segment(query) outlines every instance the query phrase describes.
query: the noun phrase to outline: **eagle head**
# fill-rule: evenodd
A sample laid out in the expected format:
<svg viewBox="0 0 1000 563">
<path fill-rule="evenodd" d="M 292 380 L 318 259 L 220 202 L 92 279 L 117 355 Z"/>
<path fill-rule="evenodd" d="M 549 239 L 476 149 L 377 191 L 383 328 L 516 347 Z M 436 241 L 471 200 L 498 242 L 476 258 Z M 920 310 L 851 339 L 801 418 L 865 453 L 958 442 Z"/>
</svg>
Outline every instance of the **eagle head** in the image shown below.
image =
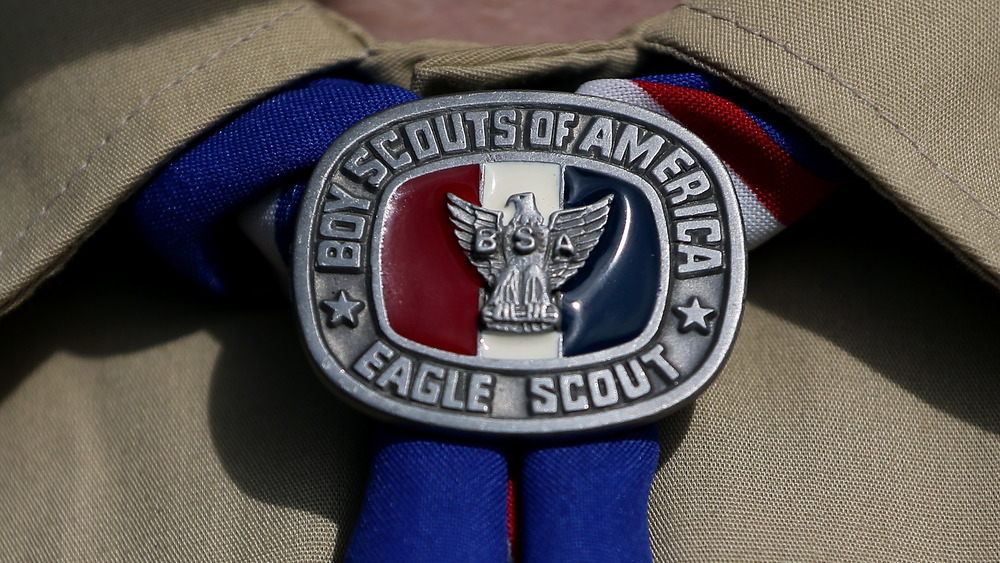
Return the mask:
<svg viewBox="0 0 1000 563">
<path fill-rule="evenodd" d="M 520 214 L 526 212 L 537 211 L 534 194 L 530 192 L 512 194 L 507 201 L 508 206 L 513 205 L 515 209 L 515 214 Z"/>
</svg>

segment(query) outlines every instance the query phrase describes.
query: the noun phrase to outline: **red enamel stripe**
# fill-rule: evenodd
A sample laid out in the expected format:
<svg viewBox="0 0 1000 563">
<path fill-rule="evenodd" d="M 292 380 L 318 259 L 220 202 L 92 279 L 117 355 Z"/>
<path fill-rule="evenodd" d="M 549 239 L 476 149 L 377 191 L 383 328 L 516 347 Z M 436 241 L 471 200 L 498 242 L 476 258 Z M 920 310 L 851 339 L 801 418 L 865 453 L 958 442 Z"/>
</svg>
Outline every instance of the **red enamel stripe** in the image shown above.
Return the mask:
<svg viewBox="0 0 1000 563">
<path fill-rule="evenodd" d="M 414 178 L 401 185 L 394 194 L 393 206 L 386 218 L 381 251 L 381 279 L 388 323 L 400 335 L 413 341 L 438 349 L 466 355 L 476 355 L 478 348 L 477 319 L 481 278 L 458 245 L 446 209 L 446 194 L 451 193 L 479 205 L 479 165 L 468 165 L 443 170 Z"/>
<path fill-rule="evenodd" d="M 744 181 L 760 202 L 784 225 L 789 225 L 813 208 L 835 188 L 836 184 L 822 179 L 800 165 L 778 145 L 736 104 L 713 94 L 683 87 L 635 80 L 634 82 L 650 95 L 655 101 L 708 144 Z"/>
</svg>

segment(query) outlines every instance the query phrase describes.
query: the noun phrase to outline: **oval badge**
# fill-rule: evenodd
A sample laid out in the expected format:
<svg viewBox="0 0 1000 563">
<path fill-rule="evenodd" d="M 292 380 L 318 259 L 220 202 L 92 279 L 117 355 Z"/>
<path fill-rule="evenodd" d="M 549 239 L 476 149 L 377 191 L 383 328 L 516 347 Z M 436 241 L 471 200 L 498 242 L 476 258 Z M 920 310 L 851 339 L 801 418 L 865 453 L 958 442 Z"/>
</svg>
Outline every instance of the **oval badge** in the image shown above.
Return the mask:
<svg viewBox="0 0 1000 563">
<path fill-rule="evenodd" d="M 553 435 L 632 425 L 662 416 L 697 394 L 715 376 L 725 360 L 740 322 L 745 286 L 745 249 L 737 200 L 726 168 L 702 141 L 671 119 L 626 104 L 580 95 L 538 92 L 498 92 L 435 97 L 400 105 L 361 121 L 338 138 L 320 161 L 301 203 L 293 260 L 294 292 L 306 342 L 321 372 L 339 394 L 376 415 L 442 429 L 497 435 Z"/>
</svg>

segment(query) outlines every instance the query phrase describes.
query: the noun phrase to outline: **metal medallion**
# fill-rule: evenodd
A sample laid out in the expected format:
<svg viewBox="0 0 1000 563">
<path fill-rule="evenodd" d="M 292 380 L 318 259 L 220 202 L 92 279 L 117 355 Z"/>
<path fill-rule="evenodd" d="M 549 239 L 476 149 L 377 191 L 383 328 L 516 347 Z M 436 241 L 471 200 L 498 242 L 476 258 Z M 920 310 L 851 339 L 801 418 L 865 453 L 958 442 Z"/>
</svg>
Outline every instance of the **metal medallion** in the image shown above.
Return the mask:
<svg viewBox="0 0 1000 563">
<path fill-rule="evenodd" d="M 441 429 L 493 435 L 554 435 L 633 425 L 665 415 L 702 390 L 723 365 L 740 322 L 745 286 L 745 250 L 737 199 L 725 167 L 703 142 L 671 119 L 626 104 L 582 95 L 539 92 L 462 93 L 399 105 L 364 120 L 345 132 L 322 157 L 302 201 L 293 259 L 294 290 L 306 343 L 322 374 L 342 397 L 376 415 Z"/>
</svg>

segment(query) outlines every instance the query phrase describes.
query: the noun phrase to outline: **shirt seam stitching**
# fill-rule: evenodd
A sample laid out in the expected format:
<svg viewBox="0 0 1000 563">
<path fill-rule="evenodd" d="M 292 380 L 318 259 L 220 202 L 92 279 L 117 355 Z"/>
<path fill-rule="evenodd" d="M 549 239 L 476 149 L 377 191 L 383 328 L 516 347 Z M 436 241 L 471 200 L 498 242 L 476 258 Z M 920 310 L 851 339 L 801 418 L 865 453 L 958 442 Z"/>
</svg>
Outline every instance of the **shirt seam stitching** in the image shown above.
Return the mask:
<svg viewBox="0 0 1000 563">
<path fill-rule="evenodd" d="M 436 55 L 420 62 L 421 67 L 427 66 L 431 69 L 447 69 L 451 68 L 462 69 L 473 67 L 490 67 L 501 66 L 511 63 L 519 63 L 536 59 L 546 59 L 557 58 L 575 55 L 592 55 L 607 52 L 628 52 L 636 50 L 620 39 L 602 41 L 597 45 L 582 47 L 569 47 L 564 50 L 555 49 L 550 53 L 527 53 L 498 60 L 471 62 L 451 62 L 445 59 L 466 53 L 475 54 L 498 49 L 494 47 L 480 47 Z"/>
<path fill-rule="evenodd" d="M 801 54 L 789 45 L 763 32 L 744 25 L 736 19 L 718 14 L 706 9 L 688 4 L 681 4 L 677 8 L 684 8 L 730 24 L 741 30 L 772 43 L 796 59 L 810 67 L 821 72 L 866 105 L 879 117 L 887 123 L 912 146 L 914 150 L 940 174 L 963 193 L 978 207 L 1000 223 L 1000 214 L 990 208 L 957 179 L 940 165 L 899 123 L 886 113 L 880 110 L 876 103 L 831 70 Z"/>
<path fill-rule="evenodd" d="M 310 7 L 311 3 L 304 3 L 279 14 L 223 48 L 210 55 L 200 63 L 189 69 L 145 99 L 117 123 L 103 139 L 92 149 L 83 163 L 73 172 L 59 191 L 47 201 L 43 207 L 11 241 L 0 250 L 0 259 L 33 229 L 45 215 L 51 211 L 56 202 L 69 192 L 74 181 L 91 166 L 99 153 L 113 142 L 116 135 L 148 106 L 169 91 L 181 85 L 191 76 L 200 72 L 241 45 L 250 41 L 260 34 L 272 28 L 282 20 Z"/>
</svg>

